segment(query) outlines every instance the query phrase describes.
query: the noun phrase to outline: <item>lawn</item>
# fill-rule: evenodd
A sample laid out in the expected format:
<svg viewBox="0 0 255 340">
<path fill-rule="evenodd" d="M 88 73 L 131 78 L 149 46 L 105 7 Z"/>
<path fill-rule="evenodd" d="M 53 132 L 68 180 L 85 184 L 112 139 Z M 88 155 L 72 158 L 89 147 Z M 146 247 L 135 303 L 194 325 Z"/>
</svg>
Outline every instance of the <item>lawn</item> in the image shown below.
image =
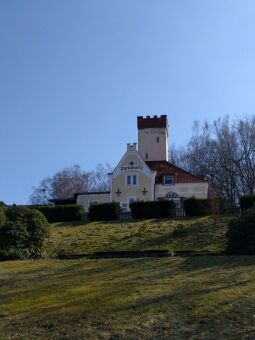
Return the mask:
<svg viewBox="0 0 255 340">
<path fill-rule="evenodd" d="M 51 339 L 121 339 L 153 339 L 157 338 L 186 339 L 255 339 L 255 264 L 254 257 L 244 256 L 235 257 L 213 256 L 195 258 L 130 259 L 92 260 L 58 260 L 52 259 L 33 261 L 22 261 L 4 262 L 0 264 L 0 333 L 2 338 Z"/>
<path fill-rule="evenodd" d="M 210 217 L 174 221 L 160 220 L 99 223 L 61 223 L 52 225 L 52 235 L 44 258 L 39 260 L 13 261 L 0 262 L 0 339 L 144 339 L 255 339 L 255 256 L 217 256 L 123 259 L 107 259 L 93 260 L 89 259 L 61 260 L 56 259 L 56 254 L 63 252 L 80 253 L 92 253 L 96 251 L 155 249 L 210 251 L 217 252 L 224 250 L 225 244 L 225 234 L 230 217 L 222 217 L 215 227 Z"/>
<path fill-rule="evenodd" d="M 226 216 L 220 218 L 216 226 L 210 217 L 206 217 L 178 220 L 168 220 L 164 219 L 158 220 L 150 220 L 118 222 L 87 222 L 57 223 L 52 225 L 52 236 L 50 244 L 47 251 L 49 256 L 54 256 L 60 253 L 91 253 L 99 251 L 162 249 L 167 249 L 171 251 L 178 250 L 184 250 L 220 252 L 225 249 L 225 234 L 227 230 L 227 224 L 232 217 Z"/>
</svg>

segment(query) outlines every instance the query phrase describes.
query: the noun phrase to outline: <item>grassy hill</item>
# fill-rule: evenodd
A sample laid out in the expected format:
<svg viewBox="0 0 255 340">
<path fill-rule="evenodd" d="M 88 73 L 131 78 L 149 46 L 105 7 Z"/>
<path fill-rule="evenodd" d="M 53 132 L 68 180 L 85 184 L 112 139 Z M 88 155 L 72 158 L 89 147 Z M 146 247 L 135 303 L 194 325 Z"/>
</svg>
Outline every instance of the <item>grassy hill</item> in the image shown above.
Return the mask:
<svg viewBox="0 0 255 340">
<path fill-rule="evenodd" d="M 48 250 L 48 255 L 53 256 L 59 253 L 92 253 L 98 251 L 136 250 L 155 249 L 183 250 L 206 251 L 217 252 L 225 249 L 225 234 L 227 230 L 227 225 L 232 216 L 221 217 L 216 227 L 210 217 L 204 217 L 180 220 L 167 220 L 167 219 L 118 222 L 89 222 L 57 223 L 53 225 L 52 232 L 52 238 Z"/>
<path fill-rule="evenodd" d="M 214 227 L 210 218 L 202 218 L 178 221 L 157 220 L 122 223 L 52 224 L 52 237 L 45 259 L 30 261 L 8 261 L 0 263 L 0 339 L 85 339 L 208 339 L 255 339 L 255 256 L 210 256 L 182 258 L 154 258 L 90 260 L 86 259 L 68 260 L 57 260 L 54 256 L 60 252 L 92 252 L 102 250 L 153 249 L 200 250 L 219 251 L 224 249 L 226 227 L 229 217 L 225 217 Z"/>
</svg>

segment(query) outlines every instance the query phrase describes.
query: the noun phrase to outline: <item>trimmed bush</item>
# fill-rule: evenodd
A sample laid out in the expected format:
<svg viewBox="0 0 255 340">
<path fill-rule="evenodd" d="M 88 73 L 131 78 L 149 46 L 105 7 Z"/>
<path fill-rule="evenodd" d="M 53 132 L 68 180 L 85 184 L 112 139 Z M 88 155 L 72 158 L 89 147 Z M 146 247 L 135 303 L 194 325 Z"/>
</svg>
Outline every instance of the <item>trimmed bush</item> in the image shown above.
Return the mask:
<svg viewBox="0 0 255 340">
<path fill-rule="evenodd" d="M 164 218 L 172 216 L 172 212 L 175 207 L 175 205 L 174 201 L 170 200 L 160 200 L 158 201 L 137 201 L 133 202 L 130 204 L 131 214 L 134 219 L 143 219 L 160 218 Z"/>
<path fill-rule="evenodd" d="M 88 216 L 90 220 L 95 221 L 100 221 L 117 220 L 120 218 L 120 214 L 121 210 L 119 203 L 113 202 L 111 203 L 96 204 L 91 206 L 90 207 Z"/>
<path fill-rule="evenodd" d="M 42 212 L 49 222 L 62 222 L 79 221 L 81 220 L 84 214 L 84 210 L 82 206 L 74 204 L 75 205 L 61 205 L 35 206 L 31 206 L 35 209 L 41 212 Z"/>
<path fill-rule="evenodd" d="M 239 200 L 241 211 L 243 211 L 251 208 L 255 202 L 255 195 L 246 195 L 239 197 Z"/>
<path fill-rule="evenodd" d="M 184 206 L 185 214 L 188 216 L 202 216 L 210 214 L 210 203 L 208 199 L 199 199 L 192 197 L 193 198 L 188 198 L 184 200 Z"/>
<path fill-rule="evenodd" d="M 0 256 L 11 259 L 39 258 L 42 254 L 46 240 L 49 236 L 49 224 L 43 214 L 36 210 L 23 207 L 14 206 L 6 209 L 6 219 L 0 226 Z"/>
<path fill-rule="evenodd" d="M 234 254 L 255 254 L 255 208 L 247 210 L 239 217 L 231 221 L 227 234 L 226 233 L 227 239 L 227 252 Z"/>
</svg>

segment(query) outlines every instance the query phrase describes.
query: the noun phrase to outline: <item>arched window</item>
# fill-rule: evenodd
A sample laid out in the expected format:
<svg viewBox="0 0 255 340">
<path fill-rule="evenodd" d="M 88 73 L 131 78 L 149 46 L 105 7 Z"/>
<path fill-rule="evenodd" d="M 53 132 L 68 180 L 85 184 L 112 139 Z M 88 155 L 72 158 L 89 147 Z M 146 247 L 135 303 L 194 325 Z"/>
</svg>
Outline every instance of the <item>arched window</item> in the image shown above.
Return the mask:
<svg viewBox="0 0 255 340">
<path fill-rule="evenodd" d="M 175 192 L 171 192 L 173 191 L 166 193 L 165 198 L 172 199 L 174 198 L 178 198 L 179 197 L 177 193 Z"/>
<path fill-rule="evenodd" d="M 98 201 L 94 200 L 89 202 L 89 206 L 95 205 L 98 204 Z"/>
</svg>

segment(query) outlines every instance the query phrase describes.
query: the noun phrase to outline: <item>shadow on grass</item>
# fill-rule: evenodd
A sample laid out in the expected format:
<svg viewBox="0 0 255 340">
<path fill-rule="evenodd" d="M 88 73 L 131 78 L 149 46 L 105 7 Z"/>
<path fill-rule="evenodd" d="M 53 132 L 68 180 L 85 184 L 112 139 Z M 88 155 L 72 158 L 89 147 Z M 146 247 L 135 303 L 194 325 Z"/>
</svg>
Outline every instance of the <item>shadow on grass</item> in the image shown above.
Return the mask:
<svg viewBox="0 0 255 340">
<path fill-rule="evenodd" d="M 218 225 L 208 224 L 203 225 L 197 223 L 190 225 L 179 225 L 172 230 L 159 236 L 145 240 L 142 243 L 143 246 L 151 246 L 165 244 L 169 244 L 169 248 L 171 248 L 171 242 L 174 246 L 174 249 L 169 250 L 176 250 L 191 249 L 196 250 L 203 249 L 203 250 L 212 245 L 217 245 L 223 249 L 224 249 L 224 244 L 226 240 L 225 235 L 225 230 L 222 225 Z"/>
<path fill-rule="evenodd" d="M 129 329 L 133 329 L 135 325 L 142 324 L 141 335 L 148 328 L 147 338 L 159 337 L 164 334 L 164 328 L 176 335 L 200 334 L 202 330 L 206 331 L 209 326 L 215 339 L 226 326 L 226 321 L 236 317 L 241 318 L 241 305 L 243 297 L 240 291 L 242 287 L 244 296 L 253 282 L 253 275 L 248 275 L 254 266 L 254 256 L 241 257 L 231 256 L 224 257 L 183 258 L 173 259 L 123 259 L 101 260 L 45 261 L 45 265 L 41 268 L 20 271 L 18 277 L 16 272 L 2 274 L 0 299 L 2 304 L 17 303 L 21 305 L 21 312 L 18 323 L 32 324 L 45 329 L 45 336 L 50 328 L 58 336 L 59 329 L 67 327 L 70 331 L 72 322 L 79 323 L 86 322 L 82 327 L 88 327 L 87 322 L 91 322 L 93 330 L 99 332 L 103 338 L 102 332 L 108 329 L 116 334 L 121 334 L 126 326 L 124 333 L 126 337 L 130 336 Z M 225 297 L 225 291 L 236 288 L 236 294 Z M 18 308 L 13 305 L 12 315 L 18 312 Z M 219 293 L 222 293 L 222 300 L 216 300 Z M 225 309 L 224 303 L 228 303 L 229 309 Z M 224 321 L 219 325 L 219 317 Z M 237 314 L 228 314 L 231 310 Z M 73 332 L 80 328 L 75 326 Z M 252 318 L 252 312 L 248 317 Z"/>
<path fill-rule="evenodd" d="M 254 267 L 255 256 L 216 256 L 212 257 L 208 256 L 200 257 L 164 259 L 155 258 L 125 259 L 97 260 L 79 260 L 61 261 L 53 260 L 49 262 L 47 266 L 37 269 L 23 270 L 17 277 L 17 273 L 1 275 L 0 284 L 1 287 L 8 287 L 8 291 L 4 289 L 1 293 L 0 298 L 1 302 L 8 299 L 10 296 L 18 294 L 16 290 L 23 295 L 26 292 L 33 292 L 36 287 L 44 287 L 44 290 L 50 289 L 54 292 L 56 286 L 67 287 L 74 287 L 94 282 L 98 285 L 102 285 L 103 291 L 107 290 L 107 285 L 103 288 L 105 280 L 111 280 L 115 290 L 116 288 L 114 282 L 118 285 L 128 284 L 127 286 L 134 286 L 136 280 L 142 278 L 149 283 L 164 278 L 191 272 L 195 272 L 199 275 L 205 270 L 208 274 L 212 273 L 212 269 L 226 268 L 226 272 L 230 268 L 235 269 L 238 267 Z M 229 287 L 236 280 L 228 282 Z M 49 264 L 54 262 L 54 268 Z M 215 277 L 216 282 L 218 277 Z"/>
</svg>

